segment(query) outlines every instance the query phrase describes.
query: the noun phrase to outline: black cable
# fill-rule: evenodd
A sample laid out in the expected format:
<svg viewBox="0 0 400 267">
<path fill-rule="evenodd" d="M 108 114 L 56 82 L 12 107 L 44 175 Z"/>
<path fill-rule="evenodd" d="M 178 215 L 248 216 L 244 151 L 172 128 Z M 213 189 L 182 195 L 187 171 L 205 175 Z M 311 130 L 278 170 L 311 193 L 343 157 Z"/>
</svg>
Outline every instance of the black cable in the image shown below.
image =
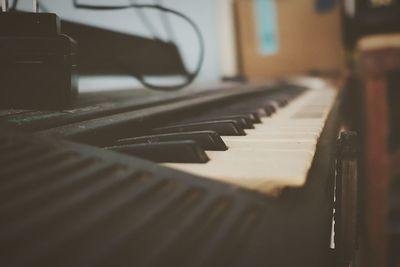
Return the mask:
<svg viewBox="0 0 400 267">
<path fill-rule="evenodd" d="M 184 20 L 192 27 L 198 38 L 200 46 L 200 50 L 199 59 L 195 69 L 192 73 L 187 74 L 186 81 L 181 84 L 172 86 L 161 86 L 152 84 L 147 82 L 143 76 L 132 75 L 135 77 L 145 86 L 151 89 L 166 91 L 169 91 L 181 89 L 192 83 L 199 73 L 204 62 L 205 48 L 203 37 L 200 30 L 194 21 L 187 16 L 182 13 L 172 9 L 156 4 L 131 4 L 114 6 L 104 5 L 94 5 L 82 4 L 78 3 L 78 0 L 73 0 L 73 4 L 75 8 L 81 9 L 94 10 L 100 11 L 119 10 L 131 8 L 146 9 L 152 9 L 159 10 L 166 13 L 170 13 Z"/>
<path fill-rule="evenodd" d="M 153 39 L 158 40 L 160 40 L 159 36 L 160 36 L 156 29 L 146 15 L 146 13 L 140 11 L 143 11 L 139 9 L 135 9 L 139 18 L 147 29 L 153 36 Z M 129 1 L 133 4 L 136 4 L 136 0 L 131 0 Z"/>
</svg>

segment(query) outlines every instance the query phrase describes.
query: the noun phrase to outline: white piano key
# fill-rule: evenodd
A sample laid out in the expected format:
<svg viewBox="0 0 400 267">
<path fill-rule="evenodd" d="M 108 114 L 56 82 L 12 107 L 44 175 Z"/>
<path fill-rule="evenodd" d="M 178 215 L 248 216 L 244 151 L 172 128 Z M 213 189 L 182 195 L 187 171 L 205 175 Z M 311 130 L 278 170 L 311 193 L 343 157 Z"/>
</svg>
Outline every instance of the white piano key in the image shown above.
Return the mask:
<svg viewBox="0 0 400 267">
<path fill-rule="evenodd" d="M 298 150 L 290 149 L 282 150 L 284 149 L 274 149 L 276 150 L 268 149 L 261 149 L 247 150 L 231 148 L 228 154 L 226 151 L 207 151 L 207 154 L 211 161 L 230 161 L 228 162 L 243 161 L 244 158 L 247 161 L 270 161 L 275 162 L 276 158 L 284 157 L 287 158 L 301 159 L 308 160 L 313 158 L 314 153 L 309 151 Z"/>
<path fill-rule="evenodd" d="M 314 140 L 318 138 L 320 134 L 312 133 L 303 133 L 289 132 L 291 133 L 285 132 L 287 133 L 279 132 L 275 133 L 267 132 L 259 132 L 257 130 L 253 131 L 245 132 L 248 133 L 246 137 L 249 138 L 261 138 L 266 139 L 287 140 Z"/>
<path fill-rule="evenodd" d="M 210 153 L 210 161 L 205 164 L 164 164 L 167 166 L 197 175 L 209 178 L 269 194 L 275 194 L 284 187 L 295 187 L 302 186 L 305 182 L 304 178 L 307 174 L 312 162 L 313 155 L 313 151 L 298 151 L 294 150 L 280 151 L 274 151 L 250 150 L 245 154 L 243 150 L 232 149 L 231 153 L 224 155 L 222 154 Z"/>
<path fill-rule="evenodd" d="M 255 150 L 297 150 L 308 151 L 312 152 L 315 150 L 316 142 L 314 141 L 298 141 L 300 140 L 292 141 L 280 141 L 275 140 L 255 139 L 257 138 L 251 139 L 241 140 L 241 138 L 229 138 L 223 137 L 224 142 L 225 142 L 229 149 Z"/>
<path fill-rule="evenodd" d="M 322 132 L 322 128 L 319 126 L 300 126 L 280 125 L 276 125 L 276 124 L 272 126 L 274 127 L 270 127 L 256 126 L 255 129 L 259 132 L 268 132 L 273 133 L 280 132 L 285 133 L 289 132 L 304 133 L 314 133 L 318 134 L 318 133 Z"/>
</svg>

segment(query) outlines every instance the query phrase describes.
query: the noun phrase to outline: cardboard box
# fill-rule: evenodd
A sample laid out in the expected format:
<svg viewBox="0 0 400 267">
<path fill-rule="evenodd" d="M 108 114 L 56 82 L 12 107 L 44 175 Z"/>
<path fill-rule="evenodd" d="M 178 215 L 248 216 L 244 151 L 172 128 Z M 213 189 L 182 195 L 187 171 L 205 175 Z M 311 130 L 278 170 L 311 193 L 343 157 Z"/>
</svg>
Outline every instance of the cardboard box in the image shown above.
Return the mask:
<svg viewBox="0 0 400 267">
<path fill-rule="evenodd" d="M 273 77 L 307 73 L 311 71 L 334 72 L 345 70 L 345 57 L 344 48 L 342 44 L 341 22 L 339 5 L 329 12 L 320 13 L 315 10 L 315 0 L 236 0 L 235 6 L 237 19 L 237 30 L 239 45 L 239 59 L 241 72 L 249 78 Z M 260 28 L 260 10 L 256 10 L 255 1 L 275 1 L 276 9 L 276 25 L 277 49 L 276 54 L 263 54 L 260 48 L 261 45 L 259 32 Z M 272 15 L 267 10 L 265 15 Z"/>
</svg>

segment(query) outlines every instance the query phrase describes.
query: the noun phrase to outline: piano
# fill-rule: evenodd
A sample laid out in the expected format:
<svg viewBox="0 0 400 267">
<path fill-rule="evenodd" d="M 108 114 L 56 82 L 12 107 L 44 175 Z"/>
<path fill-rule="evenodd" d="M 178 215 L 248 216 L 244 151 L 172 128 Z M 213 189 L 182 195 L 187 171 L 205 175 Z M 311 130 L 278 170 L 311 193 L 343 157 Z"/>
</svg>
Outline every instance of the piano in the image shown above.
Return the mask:
<svg viewBox="0 0 400 267">
<path fill-rule="evenodd" d="M 58 111 L 18 110 L 0 110 L 0 262 L 2 266 L 277 266 L 333 266 L 335 252 L 331 247 L 337 141 L 341 123 L 340 114 L 341 96 L 335 85 L 322 79 L 305 77 L 255 84 L 230 84 L 217 88 L 208 87 L 202 90 L 183 90 L 172 94 L 146 90 L 128 90 L 82 94 L 71 109 Z"/>
</svg>

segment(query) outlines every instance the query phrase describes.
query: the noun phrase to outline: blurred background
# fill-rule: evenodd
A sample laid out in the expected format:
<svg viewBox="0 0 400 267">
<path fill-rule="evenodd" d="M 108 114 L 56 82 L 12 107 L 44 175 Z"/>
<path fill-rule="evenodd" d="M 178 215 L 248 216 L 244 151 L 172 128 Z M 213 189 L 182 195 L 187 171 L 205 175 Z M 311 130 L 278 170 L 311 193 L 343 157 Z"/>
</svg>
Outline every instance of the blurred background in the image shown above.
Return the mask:
<svg viewBox="0 0 400 267">
<path fill-rule="evenodd" d="M 201 0 L 176 0 L 150 1 L 140 1 L 140 4 L 161 4 L 181 12 L 191 18 L 199 27 L 203 36 L 205 45 L 205 59 L 197 82 L 214 82 L 226 78 L 261 78 L 279 76 L 302 72 L 322 71 L 327 72 L 338 72 L 343 70 L 344 62 L 344 55 L 341 36 L 340 9 L 336 1 L 324 1 L 320 4 L 310 0 L 280 0 L 276 1 L 266 0 Z M 125 34 L 176 43 L 183 62 L 188 70 L 193 70 L 198 60 L 200 47 L 192 28 L 181 18 L 152 9 L 131 9 L 114 11 L 100 11 L 76 9 L 71 1 L 41 0 L 42 7 L 49 11 L 57 13 L 63 20 L 96 27 Z M 96 83 L 92 85 L 88 79 L 81 79 L 81 91 L 101 89 L 98 86 L 106 88 L 111 84 L 116 85 L 115 79 L 111 82 L 103 77 L 100 85 Z M 133 78 L 127 76 L 118 78 L 118 83 L 129 85 L 140 86 Z M 81 0 L 83 4 L 106 5 L 111 3 L 105 0 Z M 18 8 L 26 11 L 31 9 L 31 1 L 19 1 Z M 137 1 L 112 0 L 112 5 L 137 3 Z M 129 53 L 137 52 L 134 46 Z M 107 53 L 112 53 L 113 49 L 111 46 Z"/>
</svg>

